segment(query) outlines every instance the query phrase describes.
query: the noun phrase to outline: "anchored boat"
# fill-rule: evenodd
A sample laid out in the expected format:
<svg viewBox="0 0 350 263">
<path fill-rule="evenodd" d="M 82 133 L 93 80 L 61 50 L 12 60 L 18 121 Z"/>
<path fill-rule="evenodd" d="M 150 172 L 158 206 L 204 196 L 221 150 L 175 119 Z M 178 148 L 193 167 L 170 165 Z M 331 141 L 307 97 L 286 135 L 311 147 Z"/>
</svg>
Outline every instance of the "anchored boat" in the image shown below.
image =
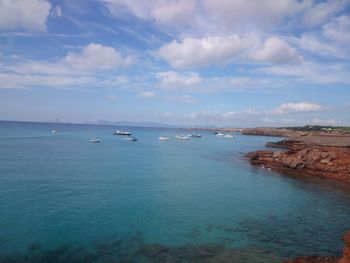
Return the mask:
<svg viewBox="0 0 350 263">
<path fill-rule="evenodd" d="M 187 140 L 190 138 L 188 136 L 180 135 L 176 135 L 175 138 L 179 140 Z"/>
<path fill-rule="evenodd" d="M 137 141 L 137 138 L 133 137 L 126 137 L 123 139 L 127 140 L 132 141 Z"/>
<path fill-rule="evenodd" d="M 189 135 L 188 136 L 188 137 L 195 138 L 200 138 L 203 136 L 199 134 L 191 134 Z"/>
<path fill-rule="evenodd" d="M 131 132 L 127 131 L 115 130 L 117 131 L 114 131 L 113 135 L 123 135 L 130 136 L 131 134 Z"/>
<path fill-rule="evenodd" d="M 92 138 L 90 141 L 90 142 L 95 143 L 100 143 L 100 140 L 96 138 Z"/>
</svg>

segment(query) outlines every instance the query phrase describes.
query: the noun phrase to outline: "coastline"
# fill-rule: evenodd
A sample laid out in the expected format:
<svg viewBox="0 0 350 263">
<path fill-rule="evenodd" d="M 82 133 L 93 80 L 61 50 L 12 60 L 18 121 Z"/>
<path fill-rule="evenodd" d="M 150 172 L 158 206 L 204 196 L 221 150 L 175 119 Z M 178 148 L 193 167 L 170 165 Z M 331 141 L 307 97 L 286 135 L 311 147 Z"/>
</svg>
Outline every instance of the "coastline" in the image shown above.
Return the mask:
<svg viewBox="0 0 350 263">
<path fill-rule="evenodd" d="M 246 156 L 252 165 L 258 165 L 267 169 L 289 175 L 300 175 L 313 176 L 335 180 L 350 184 L 350 135 L 337 132 L 307 132 L 309 133 L 289 131 L 276 132 L 276 129 L 248 129 L 249 135 L 277 136 L 280 134 L 288 139 L 279 141 L 266 143 L 266 147 L 275 148 L 275 150 L 260 150 L 248 153 Z M 281 263 L 350 263 L 350 230 L 342 237 L 345 244 L 342 257 L 328 256 L 301 256 L 294 259 L 284 261 Z M 276 150 L 277 148 L 283 150 Z"/>
<path fill-rule="evenodd" d="M 251 164 L 258 165 L 271 170 L 287 174 L 313 176 L 341 181 L 350 185 L 350 135 L 310 133 L 306 136 L 291 133 L 288 139 L 280 141 L 267 143 L 266 146 L 270 148 L 280 148 L 284 150 L 260 150 L 251 152 L 246 155 Z"/>
<path fill-rule="evenodd" d="M 291 128 L 192 128 L 189 130 L 200 130 L 216 132 L 238 132 L 243 135 L 281 137 L 285 139 L 275 142 L 268 142 L 265 146 L 273 149 L 269 150 L 259 150 L 247 153 L 246 156 L 252 165 L 256 165 L 271 170 L 285 174 L 313 176 L 323 178 L 341 181 L 350 185 L 350 134 L 348 130 L 332 129 L 319 127 L 316 131 L 313 126 L 305 126 L 306 130 Z"/>
</svg>

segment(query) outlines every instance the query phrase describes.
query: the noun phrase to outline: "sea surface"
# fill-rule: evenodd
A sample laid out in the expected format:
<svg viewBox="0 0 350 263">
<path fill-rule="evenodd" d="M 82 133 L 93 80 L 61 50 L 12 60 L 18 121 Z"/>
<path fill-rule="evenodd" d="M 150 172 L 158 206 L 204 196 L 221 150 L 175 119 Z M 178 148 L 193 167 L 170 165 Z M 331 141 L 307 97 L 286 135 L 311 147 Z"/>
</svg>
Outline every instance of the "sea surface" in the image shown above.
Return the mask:
<svg viewBox="0 0 350 263">
<path fill-rule="evenodd" d="M 303 255 L 340 255 L 342 248 L 341 235 L 350 228 L 350 188 L 344 184 L 323 179 L 282 175 L 257 167 L 252 167 L 244 157 L 247 152 L 263 148 L 266 142 L 281 138 L 235 135 L 234 139 L 216 137 L 212 132 L 201 132 L 203 137 L 183 141 L 175 140 L 174 135 L 190 133 L 179 129 L 145 128 L 66 124 L 11 122 L 0 122 L 0 262 L 251 262 L 278 262 L 282 259 Z M 132 142 L 111 134 L 116 129 L 130 130 L 139 141 Z M 170 136 L 171 141 L 159 141 L 158 136 Z M 100 139 L 101 143 L 90 143 L 92 137 Z"/>
</svg>

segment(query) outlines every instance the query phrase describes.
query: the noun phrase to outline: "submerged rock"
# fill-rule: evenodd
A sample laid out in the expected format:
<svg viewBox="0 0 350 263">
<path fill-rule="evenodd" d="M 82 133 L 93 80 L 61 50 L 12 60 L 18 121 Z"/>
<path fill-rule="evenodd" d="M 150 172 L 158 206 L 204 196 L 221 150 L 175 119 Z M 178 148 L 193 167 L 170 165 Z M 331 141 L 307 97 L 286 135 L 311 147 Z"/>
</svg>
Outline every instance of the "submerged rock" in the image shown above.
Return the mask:
<svg viewBox="0 0 350 263">
<path fill-rule="evenodd" d="M 315 256 L 311 256 L 309 257 L 299 257 L 293 260 L 284 261 L 283 263 L 336 263 L 338 262 L 338 258 L 336 257 L 331 257 L 325 256 L 327 257 Z"/>
<path fill-rule="evenodd" d="M 343 240 L 345 244 L 343 251 L 343 254 L 341 258 L 333 256 L 316 256 L 298 257 L 294 259 L 281 262 L 284 263 L 350 263 L 350 231 L 343 236 Z"/>
</svg>

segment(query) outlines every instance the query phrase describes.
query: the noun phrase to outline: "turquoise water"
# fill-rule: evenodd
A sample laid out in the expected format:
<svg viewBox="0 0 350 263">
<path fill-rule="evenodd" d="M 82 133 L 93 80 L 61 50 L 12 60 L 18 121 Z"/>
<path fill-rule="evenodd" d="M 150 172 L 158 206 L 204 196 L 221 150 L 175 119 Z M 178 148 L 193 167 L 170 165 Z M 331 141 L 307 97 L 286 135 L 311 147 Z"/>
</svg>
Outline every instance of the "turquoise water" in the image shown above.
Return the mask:
<svg viewBox="0 0 350 263">
<path fill-rule="evenodd" d="M 218 138 L 211 133 L 204 132 L 201 139 L 159 141 L 157 137 L 188 133 L 176 129 L 142 128 L 123 128 L 132 131 L 138 142 L 127 141 L 111 133 L 118 127 L 108 126 L 7 122 L 0 122 L 0 262 L 166 262 L 241 262 L 278 262 L 282 259 L 299 255 L 339 255 L 343 246 L 340 238 L 344 232 L 350 228 L 350 188 L 340 183 L 314 178 L 285 176 L 250 166 L 244 158 L 244 154 L 250 151 L 264 148 L 264 143 L 278 138 L 236 135 L 235 139 Z M 102 143 L 96 144 L 89 142 L 92 137 L 98 137 Z M 56 135 L 50 132 L 56 128 Z"/>
</svg>

